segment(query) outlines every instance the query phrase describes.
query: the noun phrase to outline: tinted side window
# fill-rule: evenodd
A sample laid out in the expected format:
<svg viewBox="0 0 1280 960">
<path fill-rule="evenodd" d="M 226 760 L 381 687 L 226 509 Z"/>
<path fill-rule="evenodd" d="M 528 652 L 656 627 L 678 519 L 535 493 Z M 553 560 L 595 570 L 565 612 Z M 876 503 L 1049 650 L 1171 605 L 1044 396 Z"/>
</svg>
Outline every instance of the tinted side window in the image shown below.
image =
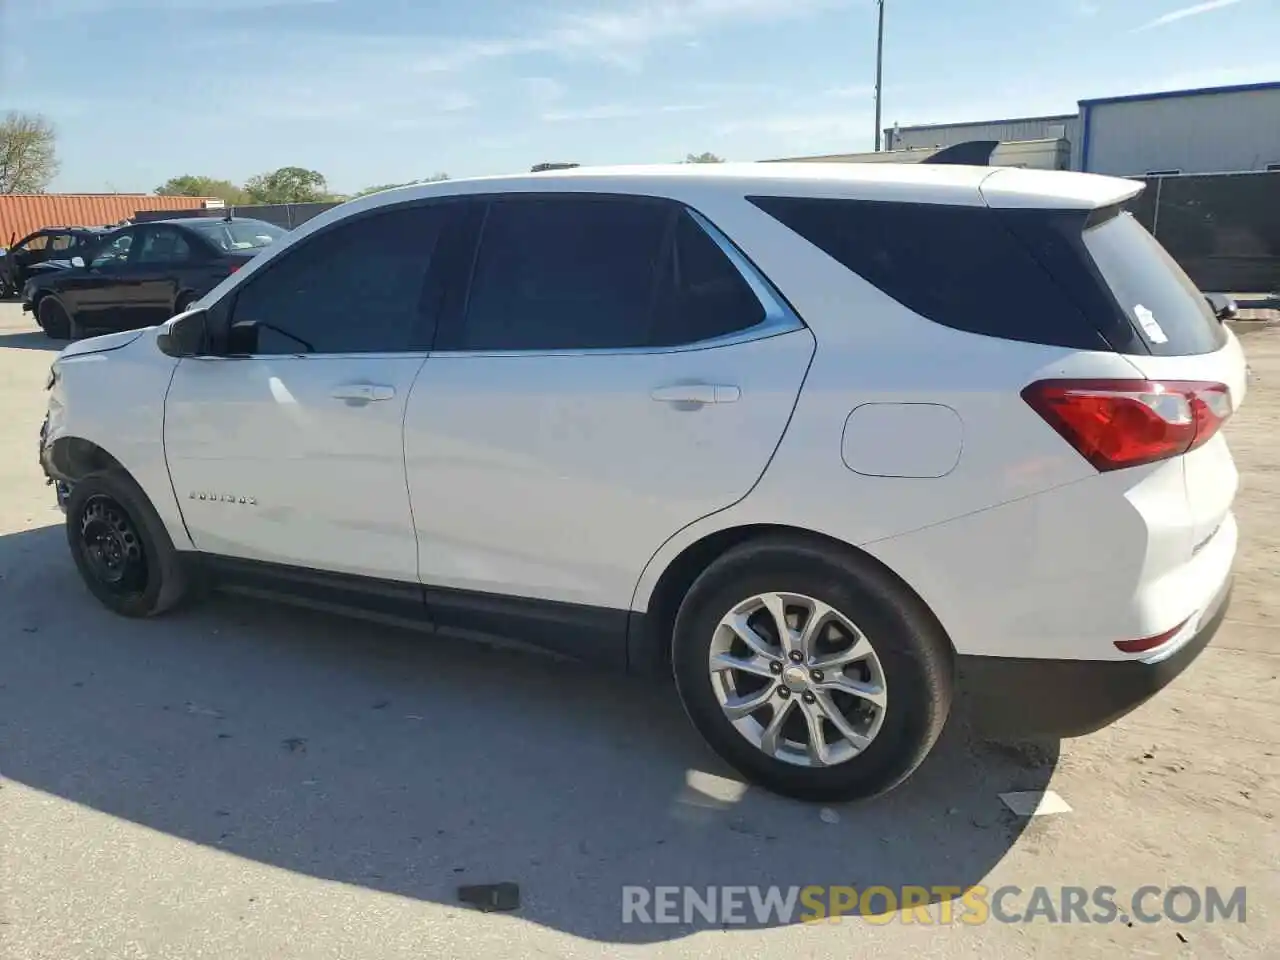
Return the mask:
<svg viewBox="0 0 1280 960">
<path fill-rule="evenodd" d="M 446 348 L 465 350 L 536 350 L 626 348 L 647 345 L 667 231 L 674 207 L 663 202 L 595 197 L 506 198 L 491 204 L 483 230 L 462 331 Z"/>
<path fill-rule="evenodd" d="M 157 265 L 182 263 L 191 259 L 191 249 L 189 243 L 179 230 L 171 227 L 155 227 L 144 232 L 135 263 L 147 265 Z"/>
<path fill-rule="evenodd" d="M 259 325 L 258 354 L 395 352 L 412 349 L 422 314 L 424 283 L 451 205 L 437 204 L 372 214 L 331 228 L 300 243 L 246 283 L 236 298 L 231 322 L 256 321 Z"/>
<path fill-rule="evenodd" d="M 90 265 L 96 269 L 109 269 L 123 266 L 128 262 L 130 249 L 134 241 L 134 232 L 130 232 L 117 235 L 96 251 Z"/>
<path fill-rule="evenodd" d="M 52 237 L 49 248 L 53 251 L 65 251 L 72 248 L 75 243 L 75 238 L 70 234 L 59 234 Z"/>
<path fill-rule="evenodd" d="M 23 244 L 20 245 L 21 249 L 28 251 L 40 251 L 46 249 L 49 241 L 48 236 L 43 234 L 31 238 Z"/>
<path fill-rule="evenodd" d="M 681 211 L 667 259 L 667 273 L 655 314 L 651 343 L 660 347 L 693 343 L 725 335 L 753 327 L 765 319 L 764 307 L 742 275 L 717 244 L 688 211 Z"/>
<path fill-rule="evenodd" d="M 969 332 L 1013 340 L 1084 349 L 1107 349 L 1108 343 L 1048 273 L 993 212 L 987 208 L 893 202 L 773 197 L 752 197 L 752 202 L 902 305 L 939 324 Z"/>
</svg>

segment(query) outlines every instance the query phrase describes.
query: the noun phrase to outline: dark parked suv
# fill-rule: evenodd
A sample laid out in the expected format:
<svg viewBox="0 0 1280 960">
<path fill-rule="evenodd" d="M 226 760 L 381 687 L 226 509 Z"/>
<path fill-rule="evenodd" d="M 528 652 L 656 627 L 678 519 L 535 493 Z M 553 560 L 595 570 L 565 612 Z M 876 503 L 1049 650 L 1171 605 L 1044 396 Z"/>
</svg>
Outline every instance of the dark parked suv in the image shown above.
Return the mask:
<svg viewBox="0 0 1280 960">
<path fill-rule="evenodd" d="M 106 232 L 107 228 L 95 227 L 47 227 L 30 234 L 13 245 L 0 260 L 0 296 L 16 295 L 31 276 L 42 265 L 56 264 L 69 267 L 71 258 L 84 254 Z"/>
</svg>

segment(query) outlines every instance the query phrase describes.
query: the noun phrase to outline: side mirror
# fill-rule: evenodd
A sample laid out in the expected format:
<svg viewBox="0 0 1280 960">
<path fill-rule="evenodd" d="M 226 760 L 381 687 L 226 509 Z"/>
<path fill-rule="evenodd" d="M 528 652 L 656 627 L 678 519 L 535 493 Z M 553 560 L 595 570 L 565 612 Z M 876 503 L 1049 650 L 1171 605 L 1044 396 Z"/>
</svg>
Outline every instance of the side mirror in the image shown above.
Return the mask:
<svg viewBox="0 0 1280 960">
<path fill-rule="evenodd" d="M 84 259 L 79 256 L 72 257 L 70 262 L 72 267 L 77 268 L 84 268 L 86 265 Z"/>
<path fill-rule="evenodd" d="M 208 320 L 206 310 L 197 310 L 172 319 L 162 326 L 156 340 L 158 348 L 165 354 L 175 358 L 196 356 L 208 351 Z"/>
</svg>

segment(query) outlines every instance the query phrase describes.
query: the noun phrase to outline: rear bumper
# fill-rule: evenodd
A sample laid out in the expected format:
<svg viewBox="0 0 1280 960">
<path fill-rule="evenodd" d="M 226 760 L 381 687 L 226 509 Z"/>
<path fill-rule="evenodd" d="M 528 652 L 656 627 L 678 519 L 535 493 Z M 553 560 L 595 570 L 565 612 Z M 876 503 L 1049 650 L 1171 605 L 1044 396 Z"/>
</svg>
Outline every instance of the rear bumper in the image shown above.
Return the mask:
<svg viewBox="0 0 1280 960">
<path fill-rule="evenodd" d="M 1196 659 L 1219 629 L 1229 607 L 1233 579 L 1228 577 L 1201 615 L 1194 633 L 1170 654 L 1129 661 L 1067 660 L 976 656 L 960 656 L 960 687 L 967 700 L 971 717 L 980 733 L 1014 738 L 1082 736 L 1096 731 L 1127 715 L 1170 683 Z"/>
</svg>

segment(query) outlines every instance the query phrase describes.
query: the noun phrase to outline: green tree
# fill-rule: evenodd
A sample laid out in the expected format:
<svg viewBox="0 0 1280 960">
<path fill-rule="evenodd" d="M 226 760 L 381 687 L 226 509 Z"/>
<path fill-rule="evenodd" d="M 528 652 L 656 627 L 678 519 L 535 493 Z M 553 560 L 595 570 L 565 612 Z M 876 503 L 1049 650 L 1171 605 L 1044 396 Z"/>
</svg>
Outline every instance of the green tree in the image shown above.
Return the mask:
<svg viewBox="0 0 1280 960">
<path fill-rule="evenodd" d="M 252 203 L 270 204 L 315 202 L 326 200 L 330 197 L 325 177 L 316 171 L 294 166 L 290 166 L 252 177 L 246 183 L 244 189 Z"/>
<path fill-rule="evenodd" d="M 172 178 L 156 189 L 157 194 L 165 196 L 205 197 L 221 199 L 228 205 L 236 206 L 248 203 L 248 196 L 244 189 L 226 180 L 196 175 L 180 175 Z"/>
<path fill-rule="evenodd" d="M 15 112 L 10 112 L 0 119 L 0 194 L 43 193 L 57 172 L 59 165 L 56 154 L 56 132 L 51 122 L 41 115 Z"/>
<path fill-rule="evenodd" d="M 710 152 L 704 152 L 700 154 L 688 154 L 684 163 L 724 163 L 724 159 Z"/>
<path fill-rule="evenodd" d="M 368 187 L 352 195 L 350 199 L 354 199 L 391 189 L 407 186 L 444 181 L 451 179 L 447 173 L 440 172 L 427 177 L 402 183 L 390 183 Z"/>
</svg>

